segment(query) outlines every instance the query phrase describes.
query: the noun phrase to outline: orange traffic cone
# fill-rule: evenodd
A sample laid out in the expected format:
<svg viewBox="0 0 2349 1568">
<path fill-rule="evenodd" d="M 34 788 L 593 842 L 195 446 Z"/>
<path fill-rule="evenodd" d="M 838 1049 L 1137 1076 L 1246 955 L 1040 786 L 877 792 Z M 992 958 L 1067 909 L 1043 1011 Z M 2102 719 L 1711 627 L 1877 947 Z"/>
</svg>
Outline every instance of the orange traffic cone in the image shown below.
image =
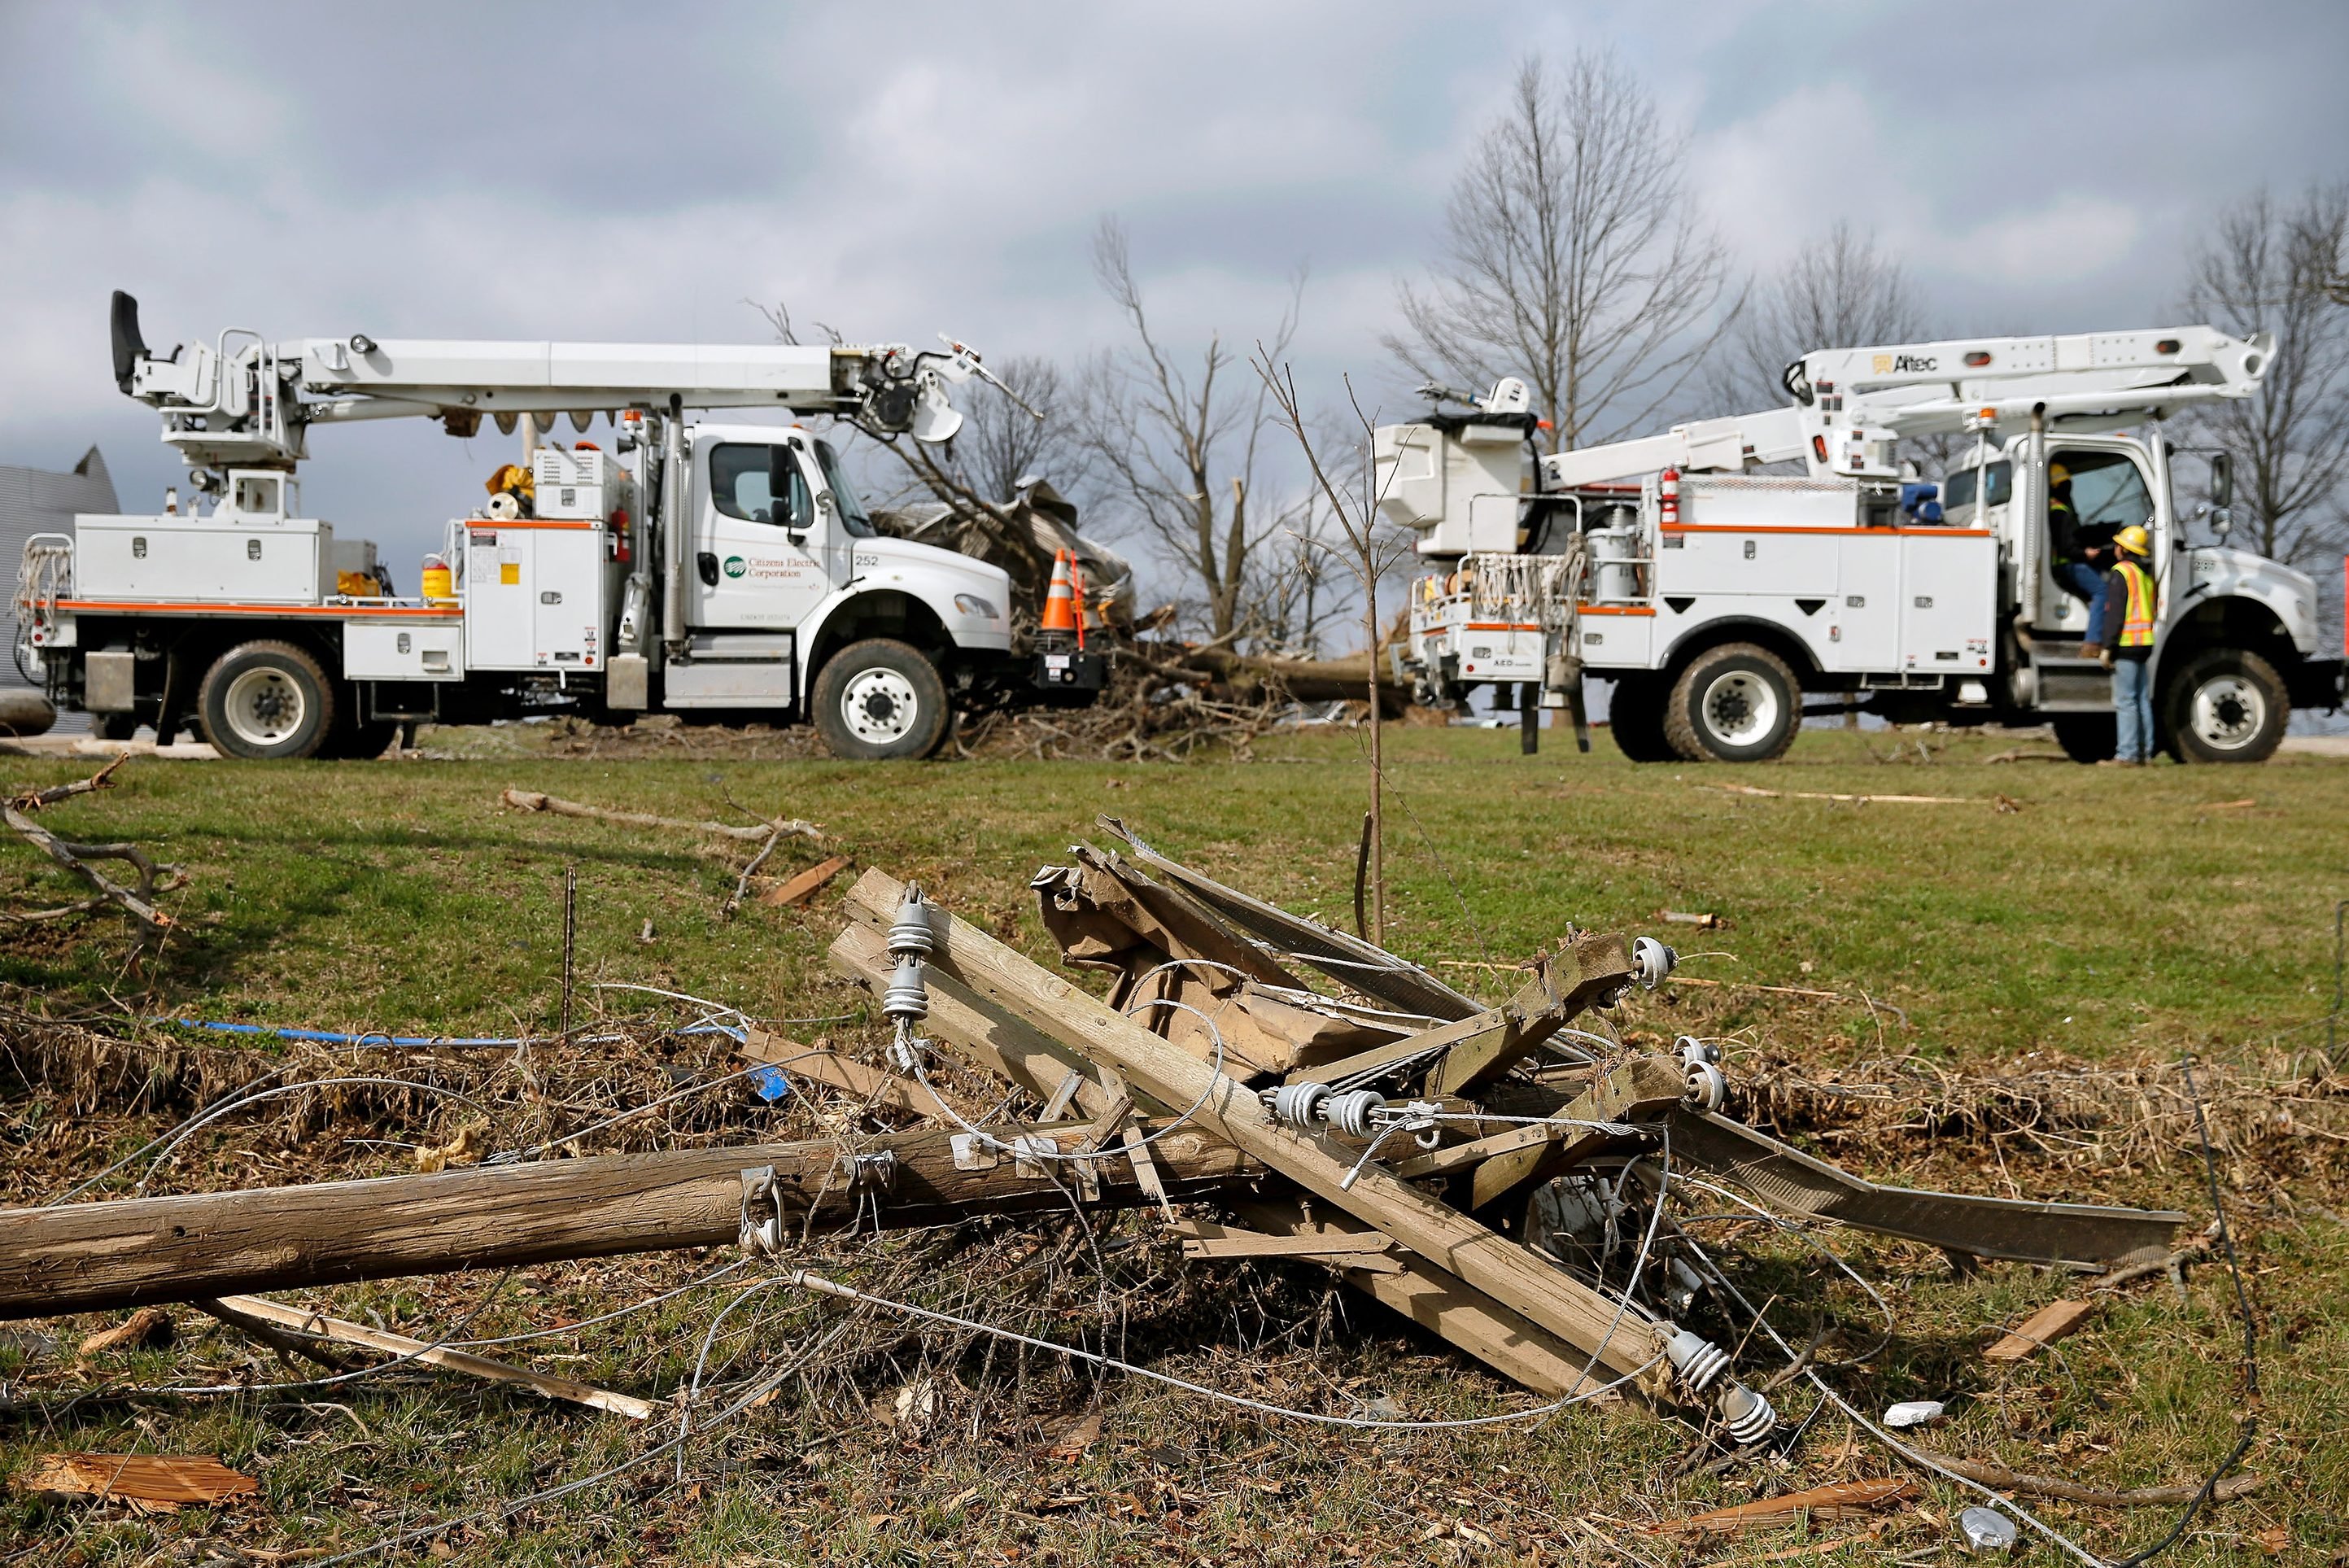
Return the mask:
<svg viewBox="0 0 2349 1568">
<path fill-rule="evenodd" d="M 1057 552 L 1040 624 L 1040 631 L 1074 633 L 1077 629 L 1071 576 L 1071 559 L 1066 550 Z"/>
</svg>

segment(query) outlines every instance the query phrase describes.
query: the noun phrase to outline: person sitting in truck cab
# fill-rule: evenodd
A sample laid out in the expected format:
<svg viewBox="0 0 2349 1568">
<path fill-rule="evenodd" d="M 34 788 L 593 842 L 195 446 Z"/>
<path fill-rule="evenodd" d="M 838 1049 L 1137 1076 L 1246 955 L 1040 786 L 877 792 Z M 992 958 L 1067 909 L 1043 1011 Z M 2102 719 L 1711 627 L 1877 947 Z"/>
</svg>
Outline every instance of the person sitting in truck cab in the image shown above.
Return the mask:
<svg viewBox="0 0 2349 1568">
<path fill-rule="evenodd" d="M 2096 642 L 2106 607 L 2107 580 L 2105 568 L 2108 551 L 2103 543 L 2084 531 L 2074 504 L 2071 472 L 2062 461 L 2049 464 L 2048 524 L 2051 555 L 2058 582 L 2069 592 L 2086 602 L 2088 613 L 2086 637 L 2082 657 L 2095 658 L 2098 652 Z"/>
</svg>

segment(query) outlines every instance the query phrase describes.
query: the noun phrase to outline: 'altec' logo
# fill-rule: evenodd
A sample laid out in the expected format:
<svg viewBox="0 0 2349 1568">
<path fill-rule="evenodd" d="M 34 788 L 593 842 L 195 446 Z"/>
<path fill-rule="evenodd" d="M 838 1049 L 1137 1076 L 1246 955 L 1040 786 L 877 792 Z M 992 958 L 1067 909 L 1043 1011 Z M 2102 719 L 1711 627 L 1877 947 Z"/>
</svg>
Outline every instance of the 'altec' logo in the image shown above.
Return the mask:
<svg viewBox="0 0 2349 1568">
<path fill-rule="evenodd" d="M 1873 371 L 1878 374 L 1933 373 L 1938 368 L 1937 358 L 1903 354 L 1896 355 L 1879 354 L 1873 357 Z"/>
<path fill-rule="evenodd" d="M 730 578 L 741 578 L 747 571 L 747 564 L 743 557 L 737 556 L 727 557 L 723 564 L 723 569 L 726 576 Z"/>
</svg>

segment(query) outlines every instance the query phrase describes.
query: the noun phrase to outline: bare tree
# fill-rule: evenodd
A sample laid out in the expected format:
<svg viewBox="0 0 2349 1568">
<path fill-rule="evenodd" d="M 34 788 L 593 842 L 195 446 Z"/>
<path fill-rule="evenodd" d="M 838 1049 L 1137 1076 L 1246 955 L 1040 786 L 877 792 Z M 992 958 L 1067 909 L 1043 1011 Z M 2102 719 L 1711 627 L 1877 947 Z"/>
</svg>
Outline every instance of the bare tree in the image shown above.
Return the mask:
<svg viewBox="0 0 2349 1568">
<path fill-rule="evenodd" d="M 1855 232 L 1846 221 L 1840 221 L 1773 276 L 1755 286 L 1714 363 L 1713 400 L 1723 413 L 1738 413 L 1782 406 L 1792 400 L 1782 381 L 1785 367 L 1806 353 L 1821 348 L 1900 343 L 1922 338 L 1930 331 L 1899 262 L 1879 248 L 1873 234 Z"/>
<path fill-rule="evenodd" d="M 1522 65 L 1506 111 L 1486 130 L 1448 202 L 1446 257 L 1425 292 L 1403 285 L 1399 304 L 1409 332 L 1386 338 L 1387 347 L 1421 376 L 1486 386 L 1504 374 L 1526 378 L 1555 451 L 1604 441 L 1647 423 L 1676 398 L 1741 301 L 1731 295 L 1725 246 L 1693 213 L 1684 182 L 1685 140 L 1665 128 L 1645 87 L 1609 52 L 1584 50 L 1554 77 L 1537 57 Z"/>
<path fill-rule="evenodd" d="M 1361 593 L 1361 612 L 1365 639 L 1365 693 L 1368 703 L 1370 790 L 1356 893 L 1357 931 L 1379 945 L 1384 942 L 1383 772 L 1380 658 L 1382 641 L 1378 588 L 1381 577 L 1413 552 L 1412 541 L 1398 530 L 1381 525 L 1377 466 L 1373 459 L 1375 420 L 1363 411 L 1349 378 L 1347 387 L 1353 418 L 1341 448 L 1350 460 L 1343 465 L 1323 456 L 1309 434 L 1290 367 L 1259 341 L 1252 367 L 1276 406 L 1278 422 L 1296 438 L 1316 490 L 1340 537 L 1300 540 L 1301 547 L 1329 555 L 1350 568 Z M 1365 882 L 1369 896 L 1368 930 L 1363 930 Z"/>
<path fill-rule="evenodd" d="M 1011 498 L 1021 481 L 1037 475 L 1048 479 L 1061 495 L 1081 508 L 1092 494 L 1094 464 L 1092 452 L 1080 436 L 1074 389 L 1057 365 L 1038 357 L 1014 356 L 987 366 L 1017 395 L 1018 402 L 1003 396 L 982 396 L 958 400 L 967 420 L 952 443 L 950 468 L 978 494 L 1000 503 Z"/>
<path fill-rule="evenodd" d="M 1199 618 L 1211 639 L 1227 643 L 1245 634 L 1251 576 L 1265 565 L 1258 547 L 1289 522 L 1289 508 L 1260 504 L 1256 483 L 1260 438 L 1268 424 L 1268 389 L 1233 378 L 1235 360 L 1217 334 L 1187 363 L 1162 341 L 1153 327 L 1122 225 L 1106 217 L 1094 236 L 1094 271 L 1133 333 L 1134 348 L 1104 355 L 1089 369 L 1084 384 L 1083 438 L 1098 463 L 1102 489 L 1139 533 L 1161 549 L 1197 587 Z M 1274 353 L 1284 351 L 1295 329 L 1303 274 L 1299 274 L 1272 340 Z"/>
<path fill-rule="evenodd" d="M 2296 203 L 2281 203 L 2263 188 L 2230 210 L 2195 259 L 2183 304 L 2188 316 L 2241 337 L 2262 329 L 2276 335 L 2276 355 L 2257 397 L 2205 405 L 2194 415 L 2193 431 L 2233 455 L 2255 545 L 2263 554 L 2281 561 L 2308 564 L 2340 552 L 2349 525 L 2341 490 L 2349 474 L 2349 314 L 2328 296 L 2339 268 L 2342 236 L 2349 225 L 2349 182 L 2311 188 Z"/>
</svg>

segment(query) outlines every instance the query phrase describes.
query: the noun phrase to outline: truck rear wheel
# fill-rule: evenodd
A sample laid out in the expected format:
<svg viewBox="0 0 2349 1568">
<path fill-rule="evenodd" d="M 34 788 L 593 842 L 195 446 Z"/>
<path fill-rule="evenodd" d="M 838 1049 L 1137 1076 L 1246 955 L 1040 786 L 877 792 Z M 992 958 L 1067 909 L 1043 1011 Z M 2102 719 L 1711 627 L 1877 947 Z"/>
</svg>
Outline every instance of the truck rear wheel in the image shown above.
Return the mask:
<svg viewBox="0 0 2349 1568">
<path fill-rule="evenodd" d="M 932 662 L 910 645 L 890 639 L 869 639 L 843 649 L 826 662 L 815 679 L 812 697 L 812 719 L 824 745 L 834 756 L 852 761 L 926 758 L 940 744 L 947 730 L 948 708 L 944 680 Z"/>
<path fill-rule="evenodd" d="M 1666 693 L 1655 680 L 1627 676 L 1616 680 L 1609 697 L 1609 727 L 1618 748 L 1627 759 L 1635 763 L 1658 763 L 1676 760 L 1678 755 L 1665 739 L 1663 709 Z"/>
<path fill-rule="evenodd" d="M 1732 642 L 1702 652 L 1682 672 L 1664 708 L 1664 737 L 1677 753 L 1691 761 L 1758 762 L 1775 760 L 1789 750 L 1800 727 L 1802 714 L 1799 682 L 1785 661 L 1761 646 Z"/>
<path fill-rule="evenodd" d="M 248 760 L 304 759 L 316 754 L 335 728 L 336 691 L 315 657 L 295 644 L 264 639 L 237 646 L 220 656 L 206 672 L 198 693 L 198 708 L 206 738 L 222 754 Z"/>
<path fill-rule="evenodd" d="M 2174 752 L 2182 763 L 2258 763 L 2274 753 L 2283 735 L 2290 714 L 2289 691 L 2272 665 L 2257 654 L 2236 649 L 2216 648 L 2198 653 L 2166 685 L 2162 713 Z"/>
</svg>

